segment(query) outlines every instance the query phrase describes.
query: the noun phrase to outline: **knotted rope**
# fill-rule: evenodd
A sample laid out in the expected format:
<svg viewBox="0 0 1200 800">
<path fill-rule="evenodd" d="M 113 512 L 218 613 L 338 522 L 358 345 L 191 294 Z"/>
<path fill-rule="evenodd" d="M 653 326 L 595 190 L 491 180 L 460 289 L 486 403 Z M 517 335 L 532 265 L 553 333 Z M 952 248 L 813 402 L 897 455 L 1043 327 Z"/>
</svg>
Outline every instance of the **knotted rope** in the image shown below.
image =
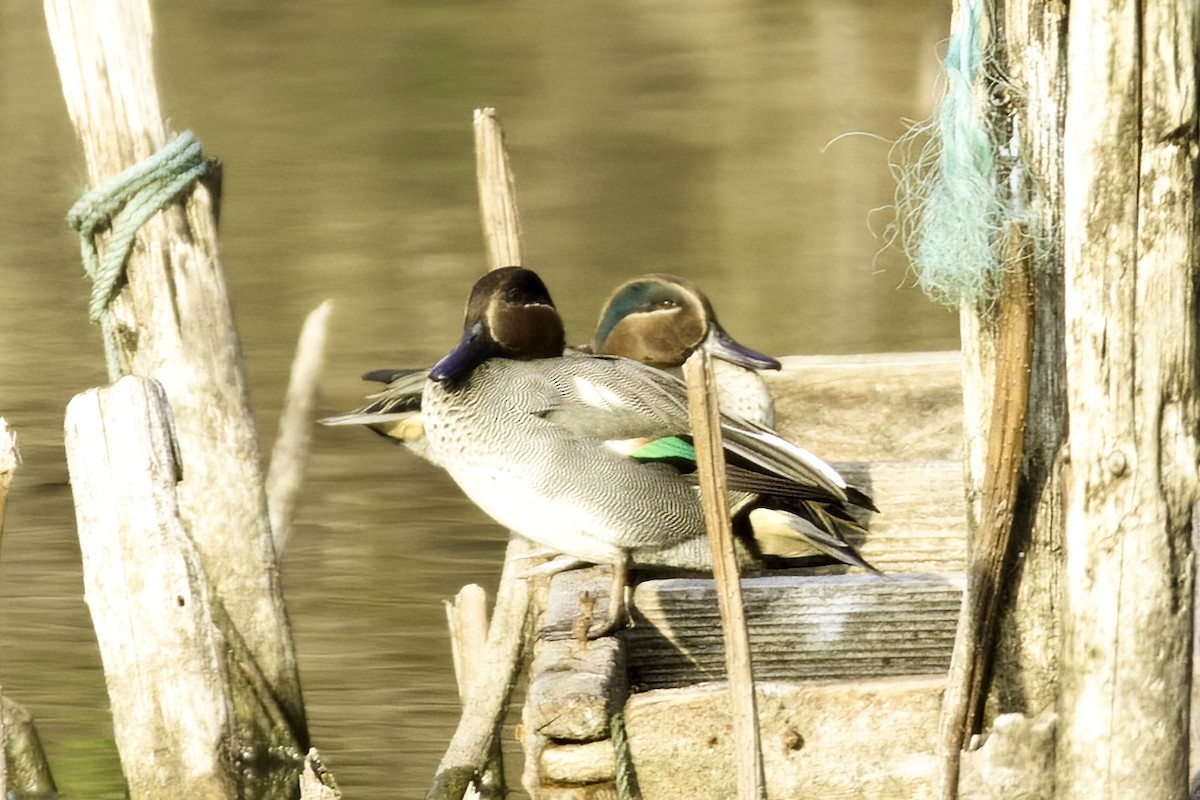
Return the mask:
<svg viewBox="0 0 1200 800">
<path fill-rule="evenodd" d="M 209 172 L 212 163 L 204 158 L 201 145 L 190 131 L 185 131 L 152 156 L 118 174 L 104 184 L 84 193 L 67 214 L 68 224 L 80 234 L 82 260 L 87 274 L 94 282 L 89 303 L 89 318 L 102 328 L 110 379 L 114 380 L 120 376 L 119 354 L 109 306 L 115 296 L 138 230 L 155 214 L 166 207 L 197 180 Z M 112 231 L 102 256 L 98 250 L 96 236 L 106 230 Z"/>
</svg>

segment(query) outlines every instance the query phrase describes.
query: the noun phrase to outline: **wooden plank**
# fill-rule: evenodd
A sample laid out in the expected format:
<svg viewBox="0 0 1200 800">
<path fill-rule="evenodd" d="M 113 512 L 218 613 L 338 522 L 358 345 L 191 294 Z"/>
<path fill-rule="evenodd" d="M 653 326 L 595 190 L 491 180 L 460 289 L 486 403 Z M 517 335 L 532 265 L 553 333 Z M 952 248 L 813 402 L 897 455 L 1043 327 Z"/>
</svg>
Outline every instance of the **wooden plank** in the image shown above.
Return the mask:
<svg viewBox="0 0 1200 800">
<path fill-rule="evenodd" d="M 879 461 L 871 463 L 832 464 L 849 482 L 864 489 L 873 497 L 880 513 L 863 512 L 859 518 L 868 529 L 868 536 L 860 543 L 862 556 L 884 573 L 896 572 L 954 574 L 964 571 L 966 555 L 966 504 L 961 463 L 949 460 L 928 461 Z"/>
<path fill-rule="evenodd" d="M 806 680 L 944 673 L 948 666 L 963 585 L 961 577 L 906 575 L 765 576 L 743 580 L 755 673 L 762 680 Z M 723 678 L 723 656 L 715 594 L 711 581 L 692 579 L 645 581 L 634 590 L 634 627 L 627 632 L 630 683 L 640 691 L 689 685 Z"/>
<path fill-rule="evenodd" d="M 829 461 L 847 461 L 959 459 L 962 433 L 961 358 L 957 352 L 825 356 L 794 356 L 781 359 L 784 367 L 780 373 L 764 373 L 775 400 L 777 430 Z"/>
<path fill-rule="evenodd" d="M 176 492 L 179 475 L 166 397 L 156 382 L 127 376 L 108 389 L 92 390 L 73 398 L 66 411 L 66 448 L 83 560 L 85 597 L 91 613 L 112 705 L 114 735 L 132 799 L 165 797 L 232 798 L 239 794 L 227 762 L 237 752 L 229 679 L 224 662 L 225 642 L 212 621 L 211 601 L 199 558 L 180 513 Z"/>
<path fill-rule="evenodd" d="M 759 683 L 758 694 L 769 797 L 799 800 L 848 800 L 852 798 L 899 798 L 923 800 L 934 796 L 936 769 L 934 747 L 944 675 L 900 679 L 846 680 L 823 683 Z M 734 795 L 732 752 L 724 688 L 712 684 L 680 690 L 655 691 L 633 696 L 626 705 L 625 720 L 637 782 L 643 800 L 726 800 Z"/>
</svg>

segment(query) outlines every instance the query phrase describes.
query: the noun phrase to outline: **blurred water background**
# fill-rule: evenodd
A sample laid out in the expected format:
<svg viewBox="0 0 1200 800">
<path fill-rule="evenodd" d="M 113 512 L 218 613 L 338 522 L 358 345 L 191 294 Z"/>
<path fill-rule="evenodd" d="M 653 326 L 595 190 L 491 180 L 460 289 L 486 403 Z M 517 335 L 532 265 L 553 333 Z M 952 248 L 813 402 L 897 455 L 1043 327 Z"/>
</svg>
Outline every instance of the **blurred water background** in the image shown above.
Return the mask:
<svg viewBox="0 0 1200 800">
<path fill-rule="evenodd" d="M 323 399 L 326 414 L 358 404 L 366 369 L 430 364 L 457 340 L 466 292 L 484 266 L 474 182 L 471 111 L 489 104 L 500 112 L 514 166 L 530 266 L 542 272 L 575 340 L 586 341 L 600 303 L 613 284 L 644 271 L 672 271 L 694 279 L 713 297 L 725 327 L 746 344 L 777 355 L 956 348 L 957 318 L 913 290 L 905 259 L 878 236 L 890 220 L 889 147 L 910 120 L 929 116 L 940 42 L 948 28 L 948 1 L 605 0 L 589 3 L 454 0 L 267 3 L 197 0 L 154 4 L 157 66 L 163 106 L 176 130 L 191 129 L 226 166 L 220 242 L 265 452 L 269 451 L 295 339 L 304 315 L 326 297 L 335 302 Z M 85 603 L 62 442 L 62 412 L 71 395 L 106 382 L 99 335 L 86 321 L 87 283 L 63 215 L 84 188 L 82 158 L 66 115 L 39 3 L 0 0 L 0 413 L 18 432 L 25 461 L 12 490 L 0 559 L 0 686 L 34 713 L 64 799 L 123 797 L 100 665 Z M 441 602 L 466 582 L 496 583 L 506 535 L 469 504 L 446 477 L 364 431 L 321 429 L 283 570 L 313 737 L 350 798 L 421 797 L 459 714 Z"/>
</svg>

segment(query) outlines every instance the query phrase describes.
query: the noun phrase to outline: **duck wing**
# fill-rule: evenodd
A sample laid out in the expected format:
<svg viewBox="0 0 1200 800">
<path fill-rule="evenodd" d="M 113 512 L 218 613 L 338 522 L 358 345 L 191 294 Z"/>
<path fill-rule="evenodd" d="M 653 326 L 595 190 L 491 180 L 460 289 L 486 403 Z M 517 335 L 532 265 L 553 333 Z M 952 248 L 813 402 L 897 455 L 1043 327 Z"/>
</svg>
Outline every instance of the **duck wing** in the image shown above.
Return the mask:
<svg viewBox="0 0 1200 800">
<path fill-rule="evenodd" d="M 385 389 L 367 396 L 368 403 L 345 414 L 320 419 L 319 423 L 330 426 L 345 425 L 378 425 L 404 420 L 421 411 L 421 399 L 429 368 L 406 370 L 377 370 L 364 374 L 363 379 L 388 383 Z"/>
<path fill-rule="evenodd" d="M 691 429 L 687 403 L 687 387 L 681 379 L 661 370 L 623 357 L 574 354 L 556 360 L 548 375 L 558 390 L 563 404 L 547 412 L 548 418 L 578 435 L 608 440 L 643 440 L 647 442 L 670 437 L 685 438 L 690 446 Z M 836 502 L 850 502 L 874 509 L 866 495 L 852 488 L 831 466 L 807 450 L 787 440 L 769 428 L 723 411 L 720 416 L 727 461 L 737 468 L 731 489 L 758 492 L 768 491 L 798 498 Z"/>
</svg>

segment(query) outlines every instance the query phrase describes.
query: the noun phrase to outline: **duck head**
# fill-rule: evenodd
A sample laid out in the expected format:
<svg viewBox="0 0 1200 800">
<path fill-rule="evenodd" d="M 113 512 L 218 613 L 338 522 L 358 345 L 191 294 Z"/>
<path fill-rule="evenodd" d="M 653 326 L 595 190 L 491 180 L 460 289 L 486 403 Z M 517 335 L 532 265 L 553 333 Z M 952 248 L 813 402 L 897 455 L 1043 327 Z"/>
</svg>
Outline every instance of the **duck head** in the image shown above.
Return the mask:
<svg viewBox="0 0 1200 800">
<path fill-rule="evenodd" d="M 494 357 L 523 360 L 562 356 L 565 345 L 563 324 L 544 284 L 535 272 L 518 267 L 504 267 L 487 273 L 476 282 L 468 299 L 465 315 L 463 336 L 457 346 L 430 370 L 429 378 L 437 382 L 456 382 L 468 376 L 475 367 Z"/>
<path fill-rule="evenodd" d="M 705 348 L 714 357 L 751 369 L 781 369 L 778 360 L 737 343 L 719 324 L 710 301 L 692 282 L 680 277 L 661 272 L 637 277 L 617 287 L 603 307 L 591 346 L 594 353 L 620 355 L 663 368 L 679 367 L 698 348 Z"/>
</svg>

